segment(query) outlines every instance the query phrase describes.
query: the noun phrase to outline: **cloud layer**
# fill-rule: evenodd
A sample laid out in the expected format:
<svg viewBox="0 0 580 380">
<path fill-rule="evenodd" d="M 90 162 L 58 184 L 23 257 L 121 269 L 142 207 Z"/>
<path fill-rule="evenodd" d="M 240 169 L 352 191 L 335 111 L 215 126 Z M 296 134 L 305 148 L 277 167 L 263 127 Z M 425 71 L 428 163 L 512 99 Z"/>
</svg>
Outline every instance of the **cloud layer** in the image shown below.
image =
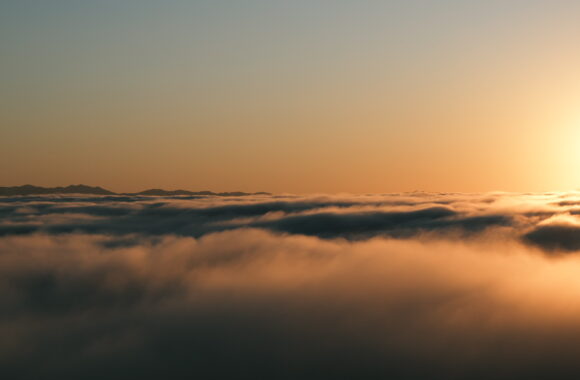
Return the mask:
<svg viewBox="0 0 580 380">
<path fill-rule="evenodd" d="M 0 369 L 10 379 L 67 378 L 207 378 L 343 379 L 358 378 L 501 378 L 564 377 L 580 370 L 576 348 L 580 343 L 580 255 L 575 254 L 580 248 L 580 193 L 522 194 L 434 194 L 416 193 L 355 196 L 260 196 L 233 198 L 199 197 L 20 197 L 0 199 Z"/>
</svg>

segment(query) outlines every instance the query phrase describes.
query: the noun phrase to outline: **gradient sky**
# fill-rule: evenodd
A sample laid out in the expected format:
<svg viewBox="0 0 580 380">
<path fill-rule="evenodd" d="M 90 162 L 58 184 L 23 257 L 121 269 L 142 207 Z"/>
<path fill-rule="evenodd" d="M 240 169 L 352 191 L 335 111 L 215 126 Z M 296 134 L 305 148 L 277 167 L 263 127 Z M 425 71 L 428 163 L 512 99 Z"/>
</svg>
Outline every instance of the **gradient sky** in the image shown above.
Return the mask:
<svg viewBox="0 0 580 380">
<path fill-rule="evenodd" d="M 436 0 L 375 1 L 265 0 L 229 1 L 141 0 L 63 1 L 0 0 L 0 186 L 31 184 L 50 186 L 83 183 L 125 192 L 152 187 L 287 192 L 486 191 L 490 190 L 533 191 L 580 188 L 580 1 L 542 0 L 500 1 Z"/>
</svg>

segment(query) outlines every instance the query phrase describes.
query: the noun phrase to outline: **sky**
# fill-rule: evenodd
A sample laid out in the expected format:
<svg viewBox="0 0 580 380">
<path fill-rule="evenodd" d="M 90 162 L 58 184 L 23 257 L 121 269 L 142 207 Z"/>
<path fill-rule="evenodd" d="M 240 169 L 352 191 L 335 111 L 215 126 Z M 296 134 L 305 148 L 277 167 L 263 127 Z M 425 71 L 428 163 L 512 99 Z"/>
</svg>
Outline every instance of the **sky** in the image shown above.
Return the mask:
<svg viewBox="0 0 580 380">
<path fill-rule="evenodd" d="M 153 187 L 224 191 L 318 192 L 481 191 L 537 191 L 577 189 L 580 185 L 580 28 L 580 2 L 559 0 L 497 1 L 438 0 L 374 1 L 271 0 L 225 1 L 138 0 L 68 1 L 0 1 L 0 186 L 31 184 L 51 186 L 81 183 L 102 186 L 115 191 L 136 191 Z"/>
</svg>

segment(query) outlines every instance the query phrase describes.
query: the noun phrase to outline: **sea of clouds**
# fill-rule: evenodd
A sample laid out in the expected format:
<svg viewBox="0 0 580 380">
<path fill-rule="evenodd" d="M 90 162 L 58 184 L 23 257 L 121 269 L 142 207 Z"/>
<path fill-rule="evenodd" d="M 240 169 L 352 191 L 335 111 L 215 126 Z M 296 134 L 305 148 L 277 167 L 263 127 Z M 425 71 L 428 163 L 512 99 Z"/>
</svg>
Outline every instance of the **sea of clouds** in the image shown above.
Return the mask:
<svg viewBox="0 0 580 380">
<path fill-rule="evenodd" d="M 580 192 L 531 194 L 495 193 L 482 194 L 420 193 L 357 195 L 266 195 L 238 197 L 39 196 L 0 198 L 0 377 L 8 379 L 231 379 L 460 379 L 568 378 L 580 368 Z"/>
</svg>

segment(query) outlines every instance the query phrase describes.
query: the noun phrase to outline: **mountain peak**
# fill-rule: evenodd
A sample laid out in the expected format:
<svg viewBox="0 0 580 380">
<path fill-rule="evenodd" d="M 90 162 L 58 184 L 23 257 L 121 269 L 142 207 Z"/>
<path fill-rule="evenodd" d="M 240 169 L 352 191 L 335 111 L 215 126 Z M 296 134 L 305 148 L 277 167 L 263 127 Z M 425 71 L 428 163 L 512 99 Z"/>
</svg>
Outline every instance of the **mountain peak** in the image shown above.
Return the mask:
<svg viewBox="0 0 580 380">
<path fill-rule="evenodd" d="M 44 187 L 27 184 L 22 186 L 0 187 L 0 196 L 17 196 L 40 195 L 74 194 L 97 195 L 121 195 L 98 186 L 89 186 L 81 184 L 73 185 L 69 185 L 65 187 Z M 124 195 L 153 196 L 234 196 L 261 195 L 265 195 L 270 194 L 263 192 L 254 193 L 236 192 L 227 192 L 217 193 L 210 191 L 199 191 L 195 192 L 186 190 L 174 190 L 151 189 L 135 193 L 124 193 Z"/>
<path fill-rule="evenodd" d="M 70 185 L 66 187 L 43 187 L 26 184 L 28 185 L 9 187 L 0 187 L 0 196 L 36 195 L 65 194 L 81 194 L 104 195 L 114 195 L 115 193 L 100 187 L 93 187 L 81 184 L 77 185 Z"/>
</svg>

